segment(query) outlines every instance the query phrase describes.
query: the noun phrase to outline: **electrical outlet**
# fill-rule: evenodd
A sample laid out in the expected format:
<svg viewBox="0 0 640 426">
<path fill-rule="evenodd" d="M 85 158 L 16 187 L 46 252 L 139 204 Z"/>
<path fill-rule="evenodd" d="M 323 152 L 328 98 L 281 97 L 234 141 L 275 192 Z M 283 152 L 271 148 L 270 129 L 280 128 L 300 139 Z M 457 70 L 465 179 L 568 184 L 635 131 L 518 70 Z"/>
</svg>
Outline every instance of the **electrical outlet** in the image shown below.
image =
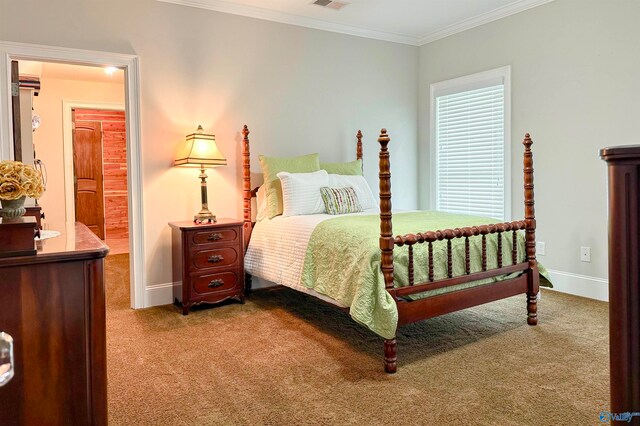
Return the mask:
<svg viewBox="0 0 640 426">
<path fill-rule="evenodd" d="M 584 262 L 590 262 L 591 260 L 591 247 L 580 247 L 580 260 Z"/>
<path fill-rule="evenodd" d="M 539 241 L 536 244 L 536 253 L 540 255 L 545 255 L 546 250 L 546 246 L 545 242 Z"/>
</svg>

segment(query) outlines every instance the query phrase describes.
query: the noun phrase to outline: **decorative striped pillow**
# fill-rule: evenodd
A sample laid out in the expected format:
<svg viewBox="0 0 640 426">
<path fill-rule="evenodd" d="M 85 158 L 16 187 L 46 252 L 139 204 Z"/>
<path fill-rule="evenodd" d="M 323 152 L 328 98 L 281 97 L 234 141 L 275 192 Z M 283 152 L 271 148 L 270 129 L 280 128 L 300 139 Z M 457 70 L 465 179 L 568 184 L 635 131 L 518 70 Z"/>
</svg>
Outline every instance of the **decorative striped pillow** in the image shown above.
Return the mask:
<svg viewBox="0 0 640 426">
<path fill-rule="evenodd" d="M 327 213 L 333 215 L 359 212 L 363 211 L 355 191 L 353 187 L 332 188 L 330 187 L 321 187 L 320 189 L 322 197 Z"/>
</svg>

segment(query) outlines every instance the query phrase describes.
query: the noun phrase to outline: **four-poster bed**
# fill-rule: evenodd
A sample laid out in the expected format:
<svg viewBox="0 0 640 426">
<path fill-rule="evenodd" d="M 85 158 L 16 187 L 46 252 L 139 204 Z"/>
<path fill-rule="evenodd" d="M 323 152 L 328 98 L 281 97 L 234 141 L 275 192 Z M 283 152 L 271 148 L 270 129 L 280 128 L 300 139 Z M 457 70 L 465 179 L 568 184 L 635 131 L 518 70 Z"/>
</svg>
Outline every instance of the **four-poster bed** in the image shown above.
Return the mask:
<svg viewBox="0 0 640 426">
<path fill-rule="evenodd" d="M 391 178 L 388 145 L 390 141 L 386 129 L 382 129 L 378 141 L 380 145 L 379 162 L 379 237 L 376 237 L 379 257 L 379 269 L 383 277 L 385 297 L 390 296 L 397 309 L 397 327 L 404 325 L 519 294 L 526 294 L 527 306 L 527 324 L 537 325 L 537 297 L 539 289 L 539 274 L 535 251 L 535 228 L 532 141 L 528 133 L 524 139 L 524 195 L 525 219 L 521 221 L 453 227 L 449 229 L 394 235 L 391 204 Z M 249 245 L 254 227 L 252 216 L 251 199 L 256 196 L 257 189 L 251 190 L 249 130 L 245 124 L 242 132 L 244 227 L 245 251 Z M 379 333 L 384 339 L 384 367 L 386 372 L 393 373 L 397 368 L 397 344 L 395 336 Z M 407 262 L 406 276 L 399 275 L 400 271 L 394 268 L 394 249 L 403 255 L 402 265 Z M 362 161 L 362 134 L 359 130 L 357 134 L 356 158 Z M 433 273 L 439 266 L 444 276 Z M 524 237 L 518 237 L 520 229 L 524 231 Z M 343 303 L 334 303 L 347 310 Z M 361 242 L 352 241 L 354 247 Z M 247 287 L 251 278 L 247 275 Z M 486 283 L 491 279 L 500 281 Z M 525 249 L 518 250 L 519 245 Z"/>
</svg>

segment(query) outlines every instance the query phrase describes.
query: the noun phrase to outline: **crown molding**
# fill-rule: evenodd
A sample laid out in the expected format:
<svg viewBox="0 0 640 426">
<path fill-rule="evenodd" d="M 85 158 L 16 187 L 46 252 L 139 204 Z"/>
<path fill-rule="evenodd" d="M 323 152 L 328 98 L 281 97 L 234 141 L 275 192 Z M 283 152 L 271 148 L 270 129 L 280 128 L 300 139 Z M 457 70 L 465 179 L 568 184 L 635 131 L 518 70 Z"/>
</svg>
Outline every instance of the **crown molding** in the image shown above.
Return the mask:
<svg viewBox="0 0 640 426">
<path fill-rule="evenodd" d="M 421 46 L 446 37 L 507 17 L 524 11 L 542 5 L 552 2 L 554 0 L 521 0 L 516 2 L 468 19 L 455 23 L 444 28 L 424 35 L 418 38 L 418 45 Z"/>
<path fill-rule="evenodd" d="M 480 15 L 461 21 L 438 30 L 421 36 L 404 35 L 368 29 L 297 15 L 251 6 L 232 3 L 222 0 L 156 0 L 162 2 L 204 9 L 298 26 L 338 33 L 385 41 L 416 46 L 421 46 L 457 33 L 539 6 L 548 3 L 554 0 L 521 0 Z"/>
<path fill-rule="evenodd" d="M 257 7 L 237 4 L 228 2 L 221 0 L 157 0 L 157 1 L 198 8 L 259 19 L 304 27 L 332 32 L 409 45 L 418 46 L 418 37 L 373 30 L 342 24 L 335 23 L 313 18 L 265 9 Z"/>
</svg>

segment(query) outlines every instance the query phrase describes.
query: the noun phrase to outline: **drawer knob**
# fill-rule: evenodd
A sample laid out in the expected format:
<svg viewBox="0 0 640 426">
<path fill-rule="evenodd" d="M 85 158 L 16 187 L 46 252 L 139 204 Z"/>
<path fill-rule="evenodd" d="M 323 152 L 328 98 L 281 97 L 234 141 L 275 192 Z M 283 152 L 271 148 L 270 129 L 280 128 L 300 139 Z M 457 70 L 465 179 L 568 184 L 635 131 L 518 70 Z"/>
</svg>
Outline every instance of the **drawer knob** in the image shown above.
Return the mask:
<svg viewBox="0 0 640 426">
<path fill-rule="evenodd" d="M 225 282 L 221 279 L 215 279 L 209 282 L 208 287 L 212 288 L 216 288 L 222 286 L 224 283 Z"/>
<path fill-rule="evenodd" d="M 219 233 L 213 233 L 209 235 L 207 239 L 209 241 L 216 241 L 222 239 L 222 235 Z"/>
<path fill-rule="evenodd" d="M 217 263 L 225 259 L 224 258 L 222 255 L 213 255 L 208 258 L 208 262 L 211 263 Z"/>
</svg>

